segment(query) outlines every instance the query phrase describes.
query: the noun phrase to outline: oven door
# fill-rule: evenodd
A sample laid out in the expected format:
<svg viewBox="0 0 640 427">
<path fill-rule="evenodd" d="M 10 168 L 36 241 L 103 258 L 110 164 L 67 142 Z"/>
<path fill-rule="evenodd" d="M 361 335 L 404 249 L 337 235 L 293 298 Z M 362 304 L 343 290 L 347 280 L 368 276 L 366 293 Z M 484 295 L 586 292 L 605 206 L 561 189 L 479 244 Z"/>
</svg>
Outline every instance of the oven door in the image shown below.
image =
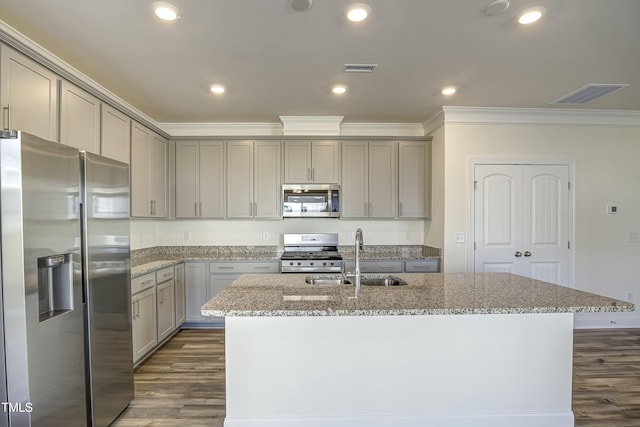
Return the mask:
<svg viewBox="0 0 640 427">
<path fill-rule="evenodd" d="M 283 217 L 339 217 L 339 186 L 335 185 L 283 185 Z"/>
</svg>

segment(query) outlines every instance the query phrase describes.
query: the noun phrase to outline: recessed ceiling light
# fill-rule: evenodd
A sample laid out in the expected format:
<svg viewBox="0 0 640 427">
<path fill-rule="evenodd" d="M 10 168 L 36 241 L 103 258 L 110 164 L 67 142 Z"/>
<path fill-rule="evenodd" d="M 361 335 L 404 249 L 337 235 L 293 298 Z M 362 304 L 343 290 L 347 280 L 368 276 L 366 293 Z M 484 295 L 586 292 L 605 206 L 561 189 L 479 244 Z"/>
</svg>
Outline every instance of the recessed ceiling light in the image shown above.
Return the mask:
<svg viewBox="0 0 640 427">
<path fill-rule="evenodd" d="M 225 93 L 226 89 L 224 86 L 217 84 L 216 85 L 212 85 L 210 88 L 211 92 L 215 93 L 216 94 L 221 94 Z"/>
<path fill-rule="evenodd" d="M 332 88 L 332 92 L 335 94 L 343 94 L 346 92 L 346 88 L 345 86 L 337 85 L 339 86 L 335 86 Z"/>
<path fill-rule="evenodd" d="M 523 11 L 523 13 L 519 16 L 518 21 L 521 24 L 525 25 L 530 24 L 536 22 L 541 19 L 546 12 L 546 8 L 541 6 L 529 8 Z"/>
<path fill-rule="evenodd" d="M 359 22 L 365 20 L 371 12 L 371 7 L 366 4 L 362 3 L 355 3 L 351 5 L 347 8 L 346 16 L 349 20 L 353 22 Z"/>
<path fill-rule="evenodd" d="M 447 86 L 442 89 L 441 92 L 443 95 L 447 95 L 447 96 L 455 94 L 457 92 L 457 88 L 454 86 Z"/>
<path fill-rule="evenodd" d="M 154 2 L 152 5 L 155 15 L 159 18 L 166 21 L 173 21 L 179 18 L 180 14 L 179 9 L 175 6 L 169 3 L 163 2 Z"/>
<path fill-rule="evenodd" d="M 484 13 L 489 16 L 498 15 L 504 13 L 509 8 L 510 4 L 508 0 L 494 0 L 485 6 Z"/>
<path fill-rule="evenodd" d="M 304 11 L 309 9 L 312 5 L 312 0 L 292 0 L 291 3 L 292 8 L 298 11 Z"/>
</svg>

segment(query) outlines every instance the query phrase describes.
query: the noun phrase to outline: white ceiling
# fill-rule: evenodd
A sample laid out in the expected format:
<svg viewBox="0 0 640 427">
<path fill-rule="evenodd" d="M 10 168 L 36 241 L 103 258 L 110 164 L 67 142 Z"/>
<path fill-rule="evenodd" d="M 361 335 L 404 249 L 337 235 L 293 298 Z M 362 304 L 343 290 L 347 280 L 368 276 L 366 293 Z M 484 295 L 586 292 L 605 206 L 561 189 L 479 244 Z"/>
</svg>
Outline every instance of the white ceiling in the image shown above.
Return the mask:
<svg viewBox="0 0 640 427">
<path fill-rule="evenodd" d="M 344 122 L 422 122 L 442 105 L 553 108 L 576 108 L 549 105 L 553 101 L 589 83 L 622 83 L 630 86 L 578 108 L 640 110 L 640 0 L 512 0 L 506 14 L 486 17 L 482 11 L 489 0 L 366 0 L 373 10 L 369 20 L 358 24 L 347 23 L 343 12 L 349 0 L 315 0 L 311 9 L 300 13 L 290 7 L 291 0 L 172 0 L 181 9 L 181 19 L 173 23 L 161 23 L 151 15 L 150 0 L 0 0 L 0 19 L 68 63 L 160 123 L 224 122 L 277 122 L 280 115 L 345 116 Z M 539 4 L 549 9 L 541 22 L 527 28 L 514 22 L 519 10 Z M 374 74 L 344 74 L 344 63 L 378 63 Z M 207 90 L 213 82 L 227 85 L 227 94 L 214 96 Z M 449 99 L 439 93 L 442 85 L 457 85 L 460 91 Z M 331 95 L 330 88 L 334 83 L 349 86 L 344 96 Z"/>
</svg>

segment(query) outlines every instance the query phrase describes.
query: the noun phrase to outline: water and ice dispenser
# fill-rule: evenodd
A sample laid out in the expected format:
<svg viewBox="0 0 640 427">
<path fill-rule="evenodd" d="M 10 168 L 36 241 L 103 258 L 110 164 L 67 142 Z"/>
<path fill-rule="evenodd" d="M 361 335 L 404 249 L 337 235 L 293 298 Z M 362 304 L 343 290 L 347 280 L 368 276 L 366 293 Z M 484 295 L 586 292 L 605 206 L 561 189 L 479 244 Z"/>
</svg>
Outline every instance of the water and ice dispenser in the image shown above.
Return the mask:
<svg viewBox="0 0 640 427">
<path fill-rule="evenodd" d="M 47 256 L 38 258 L 38 285 L 39 307 L 39 317 L 40 323 L 44 321 L 64 313 L 73 309 L 73 276 L 72 253 L 66 253 Z"/>
</svg>

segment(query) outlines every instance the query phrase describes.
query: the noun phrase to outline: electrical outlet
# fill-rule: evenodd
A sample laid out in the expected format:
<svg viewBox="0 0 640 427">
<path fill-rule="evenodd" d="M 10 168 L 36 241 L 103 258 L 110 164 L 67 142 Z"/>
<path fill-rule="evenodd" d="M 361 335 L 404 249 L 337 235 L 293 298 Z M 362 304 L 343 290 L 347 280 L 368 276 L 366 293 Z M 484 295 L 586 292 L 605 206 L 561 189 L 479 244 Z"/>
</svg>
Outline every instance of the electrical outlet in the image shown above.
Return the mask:
<svg viewBox="0 0 640 427">
<path fill-rule="evenodd" d="M 354 240 L 355 237 L 354 232 L 348 232 L 348 240 Z"/>
<path fill-rule="evenodd" d="M 634 231 L 628 233 L 628 242 L 631 243 L 639 243 L 640 241 L 640 232 Z"/>
<path fill-rule="evenodd" d="M 456 232 L 455 235 L 455 242 L 458 243 L 464 243 L 465 241 L 465 234 L 462 232 Z"/>
<path fill-rule="evenodd" d="M 184 240 L 188 241 L 191 240 L 191 232 L 185 231 L 184 234 Z"/>
<path fill-rule="evenodd" d="M 262 240 L 269 240 L 270 237 L 270 233 L 266 231 L 262 233 Z"/>
<path fill-rule="evenodd" d="M 411 240 L 411 233 L 410 231 L 406 231 L 404 234 L 404 239 L 407 240 Z"/>
</svg>

